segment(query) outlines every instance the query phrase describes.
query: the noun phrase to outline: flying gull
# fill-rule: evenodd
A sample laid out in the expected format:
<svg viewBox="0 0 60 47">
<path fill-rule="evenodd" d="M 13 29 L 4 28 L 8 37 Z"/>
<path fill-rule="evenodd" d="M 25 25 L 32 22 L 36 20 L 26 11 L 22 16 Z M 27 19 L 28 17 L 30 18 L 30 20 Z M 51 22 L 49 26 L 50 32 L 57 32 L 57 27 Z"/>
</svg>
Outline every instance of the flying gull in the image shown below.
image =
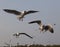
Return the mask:
<svg viewBox="0 0 60 47">
<path fill-rule="evenodd" d="M 28 14 L 39 12 L 39 11 L 32 10 L 24 11 L 19 12 L 19 11 L 8 9 L 3 9 L 4 11 L 8 13 L 15 14 L 16 15 L 18 20 L 20 21 L 21 19 L 23 21 L 24 16 Z"/>
<path fill-rule="evenodd" d="M 32 38 L 34 38 L 29 35 L 25 33 L 16 33 L 12 35 L 17 37 L 16 38 L 20 36 L 21 35 L 25 35 L 32 39 Z"/>
<path fill-rule="evenodd" d="M 39 25 L 39 29 L 42 31 L 46 30 L 44 31 L 51 31 L 49 32 L 54 33 L 54 30 L 51 24 L 45 25 L 42 24 L 41 20 L 35 20 L 37 21 L 33 21 L 29 22 L 29 24 L 36 23 Z"/>
</svg>

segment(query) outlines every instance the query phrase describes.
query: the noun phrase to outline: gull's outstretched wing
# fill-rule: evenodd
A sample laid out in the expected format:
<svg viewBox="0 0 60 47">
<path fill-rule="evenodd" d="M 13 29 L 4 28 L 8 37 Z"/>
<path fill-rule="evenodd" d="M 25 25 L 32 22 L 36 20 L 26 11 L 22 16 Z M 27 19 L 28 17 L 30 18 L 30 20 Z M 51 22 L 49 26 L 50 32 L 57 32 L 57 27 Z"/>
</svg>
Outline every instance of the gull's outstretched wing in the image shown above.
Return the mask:
<svg viewBox="0 0 60 47">
<path fill-rule="evenodd" d="M 21 12 L 14 10 L 6 9 L 2 9 L 6 12 L 11 13 L 16 15 L 20 15 L 21 13 Z"/>
<path fill-rule="evenodd" d="M 33 21 L 29 22 L 29 24 L 36 23 L 40 25 L 41 24 L 41 20 L 35 20 L 37 21 Z"/>
<path fill-rule="evenodd" d="M 32 38 L 34 38 L 29 35 L 25 33 L 18 33 L 21 34 L 25 35 L 32 39 Z"/>
<path fill-rule="evenodd" d="M 39 12 L 40 11 L 29 10 L 30 11 L 26 11 L 25 16 L 27 14 Z"/>
</svg>

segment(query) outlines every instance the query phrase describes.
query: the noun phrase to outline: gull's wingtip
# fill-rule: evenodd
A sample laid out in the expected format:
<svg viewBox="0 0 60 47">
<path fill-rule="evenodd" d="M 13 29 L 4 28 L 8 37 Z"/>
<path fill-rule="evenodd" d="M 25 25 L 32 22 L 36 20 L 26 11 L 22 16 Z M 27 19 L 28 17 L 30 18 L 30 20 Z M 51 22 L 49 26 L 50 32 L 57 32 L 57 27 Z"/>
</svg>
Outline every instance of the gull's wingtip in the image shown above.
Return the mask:
<svg viewBox="0 0 60 47">
<path fill-rule="evenodd" d="M 32 13 L 39 12 L 41 11 L 33 10 L 30 10 L 28 11 Z"/>
<path fill-rule="evenodd" d="M 36 11 L 39 12 L 41 11 Z"/>
<path fill-rule="evenodd" d="M 34 11 L 37 12 L 41 12 L 39 11 Z"/>
<path fill-rule="evenodd" d="M 51 33 L 54 33 L 54 31 L 51 31 Z"/>
<path fill-rule="evenodd" d="M 3 9 L 3 11 L 7 11 L 9 9 Z"/>
<path fill-rule="evenodd" d="M 33 22 L 28 22 L 28 24 L 31 24 Z"/>
<path fill-rule="evenodd" d="M 4 9 L 3 9 L 4 11 L 6 10 Z"/>
<path fill-rule="evenodd" d="M 53 32 L 55 31 L 51 32 L 51 33 L 55 33 Z"/>
<path fill-rule="evenodd" d="M 33 39 L 33 37 L 30 38 Z"/>
<path fill-rule="evenodd" d="M 33 37 L 27 34 L 28 37 L 32 39 L 33 39 Z"/>
</svg>

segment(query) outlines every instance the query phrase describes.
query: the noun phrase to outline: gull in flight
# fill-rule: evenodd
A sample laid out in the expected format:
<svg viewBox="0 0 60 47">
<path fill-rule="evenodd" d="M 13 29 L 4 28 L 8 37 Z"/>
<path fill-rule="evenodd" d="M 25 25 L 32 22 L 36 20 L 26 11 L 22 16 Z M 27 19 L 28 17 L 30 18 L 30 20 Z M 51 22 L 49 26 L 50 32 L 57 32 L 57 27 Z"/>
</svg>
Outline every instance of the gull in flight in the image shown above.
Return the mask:
<svg viewBox="0 0 60 47">
<path fill-rule="evenodd" d="M 42 24 L 41 20 L 35 20 L 37 21 L 33 21 L 29 22 L 29 24 L 36 23 L 39 25 L 39 29 L 42 31 L 46 30 L 44 31 L 50 31 L 48 32 L 54 33 L 54 30 L 51 24 L 45 25 Z M 55 25 L 55 24 L 54 23 L 54 25 Z"/>
<path fill-rule="evenodd" d="M 25 33 L 16 33 L 12 35 L 17 37 L 16 38 L 20 36 L 21 35 L 25 35 L 32 39 L 34 38 L 29 35 Z"/>
<path fill-rule="evenodd" d="M 18 20 L 20 21 L 21 19 L 23 21 L 24 16 L 28 14 L 39 12 L 39 11 L 30 10 L 26 11 L 22 11 L 20 12 L 15 10 L 7 9 L 3 9 L 4 11 L 8 13 L 15 14 L 16 15 Z"/>
</svg>

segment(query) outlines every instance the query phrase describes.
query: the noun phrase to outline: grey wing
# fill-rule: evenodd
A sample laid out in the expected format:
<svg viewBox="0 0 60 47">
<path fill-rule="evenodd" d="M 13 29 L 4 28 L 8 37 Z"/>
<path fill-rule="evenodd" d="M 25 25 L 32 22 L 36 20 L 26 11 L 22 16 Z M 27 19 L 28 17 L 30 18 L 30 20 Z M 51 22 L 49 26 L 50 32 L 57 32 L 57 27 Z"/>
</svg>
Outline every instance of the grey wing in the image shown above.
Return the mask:
<svg viewBox="0 0 60 47">
<path fill-rule="evenodd" d="M 32 21 L 28 23 L 30 24 L 34 23 L 41 24 L 41 20 L 35 20 L 37 21 Z"/>
<path fill-rule="evenodd" d="M 21 13 L 15 10 L 6 9 L 2 9 L 6 12 L 11 13 L 16 15 L 20 15 Z"/>
<path fill-rule="evenodd" d="M 28 36 L 28 37 L 33 39 L 34 38 L 29 35 L 25 33 L 21 33 L 19 34 L 23 34 L 27 36 Z"/>
<path fill-rule="evenodd" d="M 31 11 L 27 11 L 26 14 L 35 13 L 40 11 L 29 10 Z"/>
</svg>

